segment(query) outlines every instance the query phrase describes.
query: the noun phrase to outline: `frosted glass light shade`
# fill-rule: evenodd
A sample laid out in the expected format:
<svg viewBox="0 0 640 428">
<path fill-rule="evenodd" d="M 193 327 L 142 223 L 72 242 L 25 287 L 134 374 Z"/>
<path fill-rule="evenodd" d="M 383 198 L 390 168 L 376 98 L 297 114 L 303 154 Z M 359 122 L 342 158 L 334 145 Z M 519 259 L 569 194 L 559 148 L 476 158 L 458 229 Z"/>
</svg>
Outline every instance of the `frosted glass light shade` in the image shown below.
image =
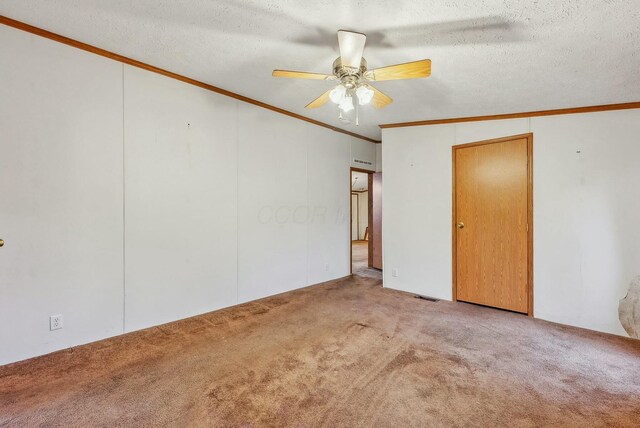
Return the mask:
<svg viewBox="0 0 640 428">
<path fill-rule="evenodd" d="M 360 105 L 365 105 L 369 103 L 372 99 L 374 95 L 374 91 L 369 88 L 369 87 L 363 85 L 357 88 L 356 92 L 359 102 Z"/>
<path fill-rule="evenodd" d="M 336 104 L 340 104 L 343 100 L 345 97 L 346 92 L 346 88 L 342 85 L 338 85 L 330 92 L 329 96 L 332 102 Z"/>
<path fill-rule="evenodd" d="M 346 113 L 354 109 L 353 100 L 351 96 L 345 96 L 341 102 L 340 101 L 339 107 L 342 111 Z"/>
</svg>

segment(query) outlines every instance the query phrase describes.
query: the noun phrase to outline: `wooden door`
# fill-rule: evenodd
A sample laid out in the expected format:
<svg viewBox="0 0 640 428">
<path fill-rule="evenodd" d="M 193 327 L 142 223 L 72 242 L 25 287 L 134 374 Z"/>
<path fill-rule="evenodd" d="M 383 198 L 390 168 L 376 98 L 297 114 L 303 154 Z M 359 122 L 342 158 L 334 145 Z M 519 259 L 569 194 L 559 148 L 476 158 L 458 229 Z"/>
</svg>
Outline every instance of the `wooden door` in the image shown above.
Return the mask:
<svg viewBox="0 0 640 428">
<path fill-rule="evenodd" d="M 370 262 L 372 267 L 378 269 L 382 269 L 383 265 L 382 264 L 382 173 L 378 172 L 373 174 L 370 183 L 371 194 L 370 199 L 371 204 L 370 213 L 371 222 L 370 223 L 370 234 L 371 258 Z"/>
<path fill-rule="evenodd" d="M 530 291 L 531 283 L 530 273 L 531 185 L 530 165 L 531 135 L 521 136 L 454 147 L 454 234 L 455 252 L 454 265 L 455 295 L 458 300 L 531 314 L 532 310 Z"/>
</svg>

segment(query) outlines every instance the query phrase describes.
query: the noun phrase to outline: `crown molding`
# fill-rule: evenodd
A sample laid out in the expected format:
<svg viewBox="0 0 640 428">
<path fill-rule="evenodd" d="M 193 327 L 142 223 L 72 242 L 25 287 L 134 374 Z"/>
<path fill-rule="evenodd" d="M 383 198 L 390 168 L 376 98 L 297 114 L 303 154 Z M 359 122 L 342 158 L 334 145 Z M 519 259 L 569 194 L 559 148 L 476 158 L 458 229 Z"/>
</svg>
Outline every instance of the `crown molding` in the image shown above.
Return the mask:
<svg viewBox="0 0 640 428">
<path fill-rule="evenodd" d="M 247 103 L 322 127 L 360 139 L 374 143 L 380 143 L 380 141 L 333 126 L 260 101 L 196 80 L 164 69 L 93 46 L 55 33 L 34 26 L 29 24 L 0 15 L 0 24 L 30 33 L 45 38 L 82 50 L 132 66 L 165 76 L 195 86 Z"/>
<path fill-rule="evenodd" d="M 548 116 L 597 112 L 617 110 L 634 109 L 640 108 L 640 102 L 631 102 L 627 103 L 623 103 L 591 106 L 570 108 L 547 110 L 516 113 L 492 115 L 467 117 L 407 122 L 384 124 L 378 126 L 383 129 L 390 128 L 433 125 L 457 123 L 481 121 L 485 121 L 509 119 Z"/>
</svg>

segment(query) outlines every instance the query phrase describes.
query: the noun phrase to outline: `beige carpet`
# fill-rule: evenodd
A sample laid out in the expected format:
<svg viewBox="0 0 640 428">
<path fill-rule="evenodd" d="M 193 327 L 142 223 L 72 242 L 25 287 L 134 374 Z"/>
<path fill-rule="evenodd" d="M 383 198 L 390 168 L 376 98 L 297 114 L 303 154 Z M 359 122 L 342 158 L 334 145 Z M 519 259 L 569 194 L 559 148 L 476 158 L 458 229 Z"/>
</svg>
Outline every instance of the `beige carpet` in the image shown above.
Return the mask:
<svg viewBox="0 0 640 428">
<path fill-rule="evenodd" d="M 382 279 L 382 271 L 368 267 L 368 241 L 361 240 L 363 241 L 352 241 L 352 271 L 353 275 L 377 279 Z"/>
<path fill-rule="evenodd" d="M 565 327 L 502 311 L 468 305 L 425 301 L 401 292 L 381 288 L 378 280 L 354 277 L 317 286 L 7 366 L 0 367 L 0 425 L 21 427 L 156 426 L 238 426 L 351 427 L 528 426 L 583 427 L 616 426 L 637 427 L 640 423 L 640 341 Z"/>
</svg>

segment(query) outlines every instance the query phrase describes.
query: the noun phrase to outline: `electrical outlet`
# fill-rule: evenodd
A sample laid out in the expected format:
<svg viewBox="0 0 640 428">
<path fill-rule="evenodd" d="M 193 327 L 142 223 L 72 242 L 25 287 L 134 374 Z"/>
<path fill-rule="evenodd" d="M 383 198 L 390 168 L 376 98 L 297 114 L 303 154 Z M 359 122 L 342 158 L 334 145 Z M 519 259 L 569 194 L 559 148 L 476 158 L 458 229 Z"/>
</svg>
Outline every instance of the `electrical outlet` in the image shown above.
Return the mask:
<svg viewBox="0 0 640 428">
<path fill-rule="evenodd" d="M 60 313 L 60 315 L 54 315 L 50 316 L 50 329 L 51 331 L 64 328 L 63 327 L 63 317 Z"/>
<path fill-rule="evenodd" d="M 329 264 L 325 264 L 325 271 L 329 271 Z"/>
<path fill-rule="evenodd" d="M 392 277 L 398 277 L 399 273 L 398 272 L 398 268 L 393 268 L 392 271 Z"/>
</svg>

